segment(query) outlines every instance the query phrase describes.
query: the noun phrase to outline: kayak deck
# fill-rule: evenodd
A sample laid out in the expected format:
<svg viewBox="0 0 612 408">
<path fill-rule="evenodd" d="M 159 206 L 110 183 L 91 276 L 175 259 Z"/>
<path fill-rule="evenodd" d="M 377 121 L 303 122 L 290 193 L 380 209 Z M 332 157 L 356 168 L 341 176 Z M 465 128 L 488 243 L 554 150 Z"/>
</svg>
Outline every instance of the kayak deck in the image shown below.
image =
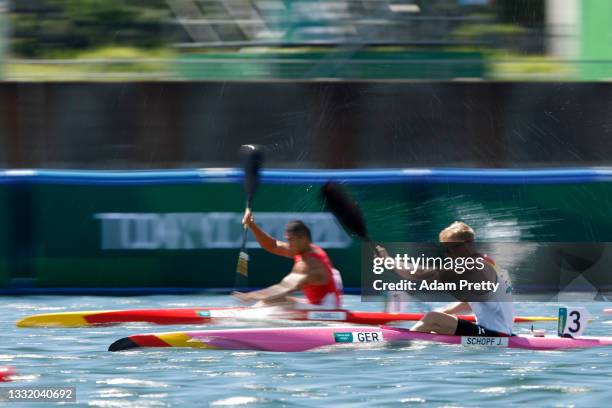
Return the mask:
<svg viewBox="0 0 612 408">
<path fill-rule="evenodd" d="M 527 349 L 534 350 L 550 350 L 587 348 L 612 345 L 612 337 L 594 337 L 566 338 L 554 336 L 539 337 L 528 335 L 518 335 L 510 337 L 485 337 L 441 335 L 409 331 L 410 330 L 388 327 L 348 326 L 317 327 L 267 328 L 218 330 L 138 334 L 120 339 L 110 345 L 109 351 L 122 351 L 136 348 L 179 347 L 230 350 L 252 350 L 278 352 L 298 352 L 345 343 L 380 343 L 410 341 L 425 341 L 470 346 L 480 346 Z"/>
<path fill-rule="evenodd" d="M 377 325 L 386 324 L 393 321 L 417 321 L 423 317 L 423 313 L 397 313 L 353 311 L 340 309 L 328 310 L 295 310 L 278 312 L 278 308 L 219 307 L 206 308 L 145 309 L 98 311 L 82 311 L 42 314 L 28 316 L 16 322 L 17 327 L 81 327 L 141 322 L 162 325 L 178 325 L 207 324 L 223 319 L 278 319 L 304 321 L 317 321 L 338 322 L 369 325 Z M 557 321 L 557 317 L 529 316 L 519 316 L 514 318 L 516 323 L 525 323 L 549 321 Z M 459 317 L 465 320 L 474 321 L 474 315 L 464 315 Z"/>
</svg>

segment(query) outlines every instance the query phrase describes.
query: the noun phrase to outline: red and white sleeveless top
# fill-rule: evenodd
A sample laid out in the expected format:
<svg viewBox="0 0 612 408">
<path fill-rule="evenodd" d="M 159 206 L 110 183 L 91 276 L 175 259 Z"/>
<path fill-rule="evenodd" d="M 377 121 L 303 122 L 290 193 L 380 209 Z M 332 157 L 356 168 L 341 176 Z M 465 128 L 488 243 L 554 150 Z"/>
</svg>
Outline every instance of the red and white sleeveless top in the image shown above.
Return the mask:
<svg viewBox="0 0 612 408">
<path fill-rule="evenodd" d="M 327 282 L 324 284 L 309 284 L 304 286 L 302 290 L 307 299 L 310 304 L 320 305 L 326 297 L 331 296 L 335 297 L 335 307 L 340 309 L 342 294 L 342 282 L 338 271 L 334 269 L 333 265 L 326 252 L 321 248 L 315 245 L 310 244 L 311 251 L 303 255 L 298 254 L 294 256 L 294 263 L 300 262 L 305 258 L 314 258 L 323 264 L 326 270 L 327 276 Z"/>
</svg>

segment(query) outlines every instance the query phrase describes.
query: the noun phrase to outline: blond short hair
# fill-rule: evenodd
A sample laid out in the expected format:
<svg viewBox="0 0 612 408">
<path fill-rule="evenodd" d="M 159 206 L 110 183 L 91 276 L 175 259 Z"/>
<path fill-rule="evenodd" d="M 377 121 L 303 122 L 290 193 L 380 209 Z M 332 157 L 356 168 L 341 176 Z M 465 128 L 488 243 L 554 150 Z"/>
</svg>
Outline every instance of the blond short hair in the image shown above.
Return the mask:
<svg viewBox="0 0 612 408">
<path fill-rule="evenodd" d="M 475 232 L 470 226 L 463 222 L 456 221 L 441 231 L 439 235 L 439 242 L 473 242 L 475 238 Z"/>
</svg>

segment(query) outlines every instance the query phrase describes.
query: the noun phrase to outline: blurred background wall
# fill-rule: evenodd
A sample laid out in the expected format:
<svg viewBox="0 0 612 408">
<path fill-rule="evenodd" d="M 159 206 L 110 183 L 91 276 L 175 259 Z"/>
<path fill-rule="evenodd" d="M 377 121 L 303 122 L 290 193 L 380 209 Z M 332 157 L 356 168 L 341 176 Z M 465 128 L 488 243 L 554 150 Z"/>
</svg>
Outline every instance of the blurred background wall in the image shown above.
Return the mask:
<svg viewBox="0 0 612 408">
<path fill-rule="evenodd" d="M 93 168 L 110 169 L 236 166 L 236 150 L 243 143 L 260 143 L 270 150 L 269 167 L 324 168 L 444 166 L 486 167 L 581 166 L 608 165 L 612 149 L 612 89 L 609 83 L 580 83 L 434 82 L 405 83 L 351 82 L 310 82 L 166 83 L 0 83 L 0 166 L 7 168 Z"/>
</svg>

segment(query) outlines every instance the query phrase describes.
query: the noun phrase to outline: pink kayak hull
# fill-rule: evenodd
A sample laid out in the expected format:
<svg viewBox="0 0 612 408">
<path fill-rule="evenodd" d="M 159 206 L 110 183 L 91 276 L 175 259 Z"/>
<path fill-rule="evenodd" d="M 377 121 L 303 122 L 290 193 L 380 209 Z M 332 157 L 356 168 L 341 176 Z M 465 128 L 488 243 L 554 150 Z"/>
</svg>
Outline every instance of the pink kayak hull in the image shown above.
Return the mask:
<svg viewBox="0 0 612 408">
<path fill-rule="evenodd" d="M 481 346 L 528 349 L 533 350 L 554 350 L 612 346 L 612 337 L 599 337 L 563 338 L 555 336 L 538 337 L 520 335 L 502 338 L 438 335 L 388 327 L 342 326 L 328 327 L 306 327 L 214 330 L 142 334 L 134 335 L 118 340 L 109 347 L 110 352 L 142 347 L 184 347 L 232 350 L 252 350 L 282 352 L 297 352 L 346 343 L 380 343 L 387 342 L 420 341 Z"/>
</svg>

